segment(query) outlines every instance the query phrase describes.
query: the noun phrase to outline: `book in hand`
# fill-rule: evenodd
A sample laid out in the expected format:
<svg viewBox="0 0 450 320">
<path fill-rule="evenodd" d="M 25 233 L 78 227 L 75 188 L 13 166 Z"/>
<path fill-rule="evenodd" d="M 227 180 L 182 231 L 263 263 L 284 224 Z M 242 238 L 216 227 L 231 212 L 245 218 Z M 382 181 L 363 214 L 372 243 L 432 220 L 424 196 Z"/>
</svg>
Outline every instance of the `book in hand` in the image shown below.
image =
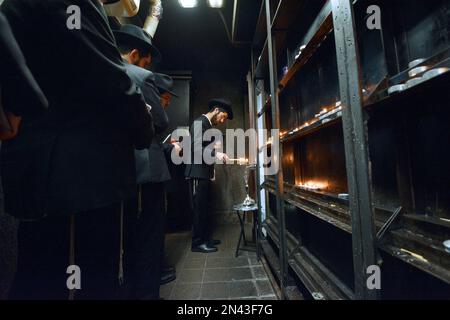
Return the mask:
<svg viewBox="0 0 450 320">
<path fill-rule="evenodd" d="M 0 102 L 0 141 L 4 141 L 9 140 L 13 138 L 17 135 L 21 120 L 21 117 L 18 117 L 9 112 L 5 112 Z"/>
</svg>

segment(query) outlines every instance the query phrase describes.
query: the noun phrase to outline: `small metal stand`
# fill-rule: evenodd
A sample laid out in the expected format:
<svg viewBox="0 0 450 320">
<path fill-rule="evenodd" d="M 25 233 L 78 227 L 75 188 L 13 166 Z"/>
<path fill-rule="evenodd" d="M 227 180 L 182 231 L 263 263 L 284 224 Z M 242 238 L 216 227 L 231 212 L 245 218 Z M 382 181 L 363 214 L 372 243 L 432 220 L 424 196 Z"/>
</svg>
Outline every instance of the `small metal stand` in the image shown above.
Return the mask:
<svg viewBox="0 0 450 320">
<path fill-rule="evenodd" d="M 256 252 L 258 261 L 260 258 L 260 254 L 258 245 L 259 237 L 259 231 L 258 207 L 256 204 L 248 206 L 241 204 L 233 207 L 238 217 L 240 224 L 241 229 L 235 255 L 237 258 L 239 255 L 239 251 L 247 251 Z M 250 211 L 253 215 L 253 235 L 252 239 L 255 244 L 255 248 L 249 248 L 245 233 L 245 215 Z M 245 247 L 241 248 L 241 243 L 243 239 Z"/>
</svg>

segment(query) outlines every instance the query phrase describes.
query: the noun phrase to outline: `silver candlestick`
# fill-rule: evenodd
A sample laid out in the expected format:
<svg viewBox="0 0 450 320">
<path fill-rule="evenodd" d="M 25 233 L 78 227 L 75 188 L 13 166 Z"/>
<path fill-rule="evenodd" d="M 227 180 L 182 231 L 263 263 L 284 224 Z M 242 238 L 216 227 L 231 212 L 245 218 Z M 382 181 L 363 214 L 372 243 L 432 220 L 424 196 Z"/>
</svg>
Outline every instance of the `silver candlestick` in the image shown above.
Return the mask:
<svg viewBox="0 0 450 320">
<path fill-rule="evenodd" d="M 250 197 L 249 192 L 249 185 L 248 183 L 251 169 L 252 170 L 256 170 L 256 165 L 249 165 L 247 166 L 246 167 L 244 177 L 246 193 L 246 197 L 242 205 L 245 207 L 251 207 L 255 205 L 256 203 L 256 201 Z"/>
</svg>

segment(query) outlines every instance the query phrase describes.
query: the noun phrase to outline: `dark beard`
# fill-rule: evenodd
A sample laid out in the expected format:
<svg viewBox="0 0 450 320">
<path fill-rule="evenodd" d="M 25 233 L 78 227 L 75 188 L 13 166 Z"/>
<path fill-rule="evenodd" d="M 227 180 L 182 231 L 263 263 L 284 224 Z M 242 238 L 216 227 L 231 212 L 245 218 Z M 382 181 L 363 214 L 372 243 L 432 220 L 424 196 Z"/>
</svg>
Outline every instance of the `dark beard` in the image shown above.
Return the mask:
<svg viewBox="0 0 450 320">
<path fill-rule="evenodd" d="M 218 119 L 218 115 L 214 115 L 211 119 L 211 122 L 213 126 L 216 126 L 218 124 L 218 120 L 216 119 Z"/>
</svg>

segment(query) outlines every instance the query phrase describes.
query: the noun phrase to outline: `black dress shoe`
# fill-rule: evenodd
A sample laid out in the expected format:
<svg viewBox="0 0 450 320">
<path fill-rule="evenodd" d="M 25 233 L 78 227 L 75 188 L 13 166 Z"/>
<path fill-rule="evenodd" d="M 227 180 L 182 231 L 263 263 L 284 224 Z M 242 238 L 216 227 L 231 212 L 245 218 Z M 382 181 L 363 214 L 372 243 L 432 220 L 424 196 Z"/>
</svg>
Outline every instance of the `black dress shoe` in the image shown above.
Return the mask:
<svg viewBox="0 0 450 320">
<path fill-rule="evenodd" d="M 210 247 L 220 245 L 222 243 L 221 240 L 209 240 L 208 242 L 208 246 L 212 246 Z"/>
<path fill-rule="evenodd" d="M 164 285 L 176 280 L 176 273 L 175 268 L 171 267 L 171 268 L 164 269 L 161 275 L 160 284 L 160 285 Z"/>
<path fill-rule="evenodd" d="M 219 250 L 215 247 L 211 246 L 210 247 L 207 243 L 196 246 L 193 246 L 191 250 L 193 251 L 191 252 L 207 253 L 211 253 L 216 252 Z"/>
</svg>

